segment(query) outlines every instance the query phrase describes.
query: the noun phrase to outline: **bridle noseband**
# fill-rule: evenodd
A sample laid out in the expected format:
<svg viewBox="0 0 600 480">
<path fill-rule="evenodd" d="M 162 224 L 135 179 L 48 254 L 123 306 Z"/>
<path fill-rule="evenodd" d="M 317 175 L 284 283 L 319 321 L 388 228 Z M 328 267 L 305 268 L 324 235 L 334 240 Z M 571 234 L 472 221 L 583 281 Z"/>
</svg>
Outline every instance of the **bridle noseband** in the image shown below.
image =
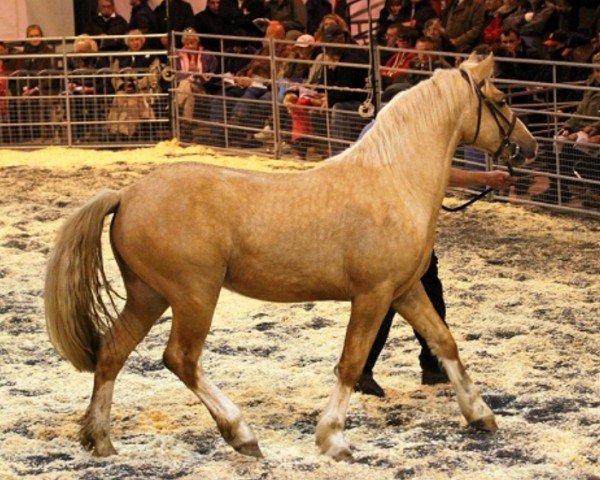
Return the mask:
<svg viewBox="0 0 600 480">
<path fill-rule="evenodd" d="M 514 176 L 513 162 L 520 154 L 520 147 L 517 143 L 510 140 L 510 137 L 513 132 L 518 117 L 513 113 L 510 120 L 501 112 L 496 103 L 490 100 L 483 94 L 482 87 L 485 82 L 475 83 L 473 80 L 464 70 L 459 70 L 462 76 L 474 89 L 478 98 L 478 109 L 476 130 L 473 139 L 469 144 L 471 145 L 475 143 L 480 133 L 482 116 L 483 104 L 487 107 L 493 118 L 502 136 L 502 141 L 499 147 L 492 155 L 494 161 L 501 159 L 505 160 L 510 174 Z M 506 130 L 500 120 L 502 120 L 508 128 Z"/>
</svg>

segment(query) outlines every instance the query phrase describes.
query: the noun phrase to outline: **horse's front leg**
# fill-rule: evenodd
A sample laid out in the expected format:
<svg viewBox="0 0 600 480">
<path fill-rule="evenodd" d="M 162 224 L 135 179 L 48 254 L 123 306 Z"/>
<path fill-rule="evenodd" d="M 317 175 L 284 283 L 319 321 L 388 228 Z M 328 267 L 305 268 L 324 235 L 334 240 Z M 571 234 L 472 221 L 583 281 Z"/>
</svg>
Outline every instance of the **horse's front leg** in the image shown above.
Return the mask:
<svg viewBox="0 0 600 480">
<path fill-rule="evenodd" d="M 352 458 L 350 449 L 343 435 L 346 413 L 351 393 L 361 373 L 378 330 L 391 301 L 391 291 L 379 292 L 357 295 L 352 302 L 351 315 L 347 329 L 343 351 L 337 367 L 337 383 L 324 413 L 317 425 L 316 432 L 316 442 L 321 452 L 337 460 L 348 460 Z"/>
<path fill-rule="evenodd" d="M 492 411 L 483 400 L 478 390 L 473 383 L 460 360 L 456 344 L 449 330 L 442 322 L 429 300 L 421 283 L 417 282 L 409 292 L 394 302 L 393 307 L 418 333 L 424 337 L 431 350 L 442 363 L 456 392 L 460 408 L 468 423 L 475 428 L 488 431 L 497 431 L 497 426 Z"/>
</svg>

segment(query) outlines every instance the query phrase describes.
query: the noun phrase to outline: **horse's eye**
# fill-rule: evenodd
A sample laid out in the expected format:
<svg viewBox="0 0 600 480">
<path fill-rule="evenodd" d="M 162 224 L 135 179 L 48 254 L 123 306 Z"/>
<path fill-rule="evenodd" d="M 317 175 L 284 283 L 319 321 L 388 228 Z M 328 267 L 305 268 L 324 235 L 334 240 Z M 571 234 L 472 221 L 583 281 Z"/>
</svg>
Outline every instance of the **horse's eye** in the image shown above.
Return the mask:
<svg viewBox="0 0 600 480">
<path fill-rule="evenodd" d="M 499 107 L 504 107 L 507 103 L 506 99 L 503 99 L 501 100 L 497 102 L 496 102 Z"/>
</svg>

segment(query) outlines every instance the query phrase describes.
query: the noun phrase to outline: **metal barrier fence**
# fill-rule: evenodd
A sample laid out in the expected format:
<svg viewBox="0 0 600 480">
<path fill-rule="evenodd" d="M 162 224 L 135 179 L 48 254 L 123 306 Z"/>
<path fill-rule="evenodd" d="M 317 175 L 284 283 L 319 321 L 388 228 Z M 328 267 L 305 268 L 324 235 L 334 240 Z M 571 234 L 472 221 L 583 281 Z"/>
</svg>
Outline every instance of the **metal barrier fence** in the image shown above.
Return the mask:
<svg viewBox="0 0 600 480">
<path fill-rule="evenodd" d="M 239 37 L 202 35 L 202 38 L 218 41 L 220 48 L 217 52 L 202 51 L 196 59 L 192 50 L 173 50 L 111 51 L 76 53 L 69 47 L 76 38 L 56 39 L 56 52 L 38 56 L 51 59 L 52 67 L 32 72 L 17 68 L 7 77 L 8 95 L 0 101 L 0 146 L 18 148 L 53 145 L 96 147 L 120 147 L 150 145 L 175 135 L 183 144 L 203 144 L 227 149 L 301 160 L 320 160 L 340 151 L 355 141 L 362 127 L 371 120 L 369 113 L 391 97 L 395 91 L 402 91 L 431 74 L 435 68 L 454 65 L 460 56 L 412 49 L 390 49 L 379 47 L 370 52 L 366 46 L 343 45 L 351 60 L 334 61 L 323 55 L 302 56 L 300 51 L 311 46 L 295 46 L 293 41 Z M 600 216 L 600 145 L 583 135 L 566 138 L 559 135 L 566 121 L 598 122 L 598 117 L 579 114 L 577 108 L 583 95 L 598 94 L 600 89 L 586 82 L 593 65 L 498 58 L 495 85 L 505 91 L 507 101 L 530 128 L 540 143 L 540 155 L 535 163 L 518 171 L 518 180 L 509 192 L 498 192 L 496 198 Z M 504 168 L 493 164 L 490 158 L 472 149 L 462 148 L 456 153 L 456 163 L 467 168 Z M 13 53 L 0 58 L 16 64 L 33 56 Z M 351 76 L 350 86 L 337 87 L 341 70 Z M 525 71 L 535 71 L 538 81 L 515 79 Z M 177 39 L 195 34 L 173 33 L 171 44 Z M 250 71 L 238 74 L 249 61 Z M 335 51 L 338 44 L 322 44 Z M 38 88 L 32 96 L 23 93 Z M 127 41 L 128 37 L 108 37 Z M 85 59 L 95 59 L 86 66 Z"/>
</svg>

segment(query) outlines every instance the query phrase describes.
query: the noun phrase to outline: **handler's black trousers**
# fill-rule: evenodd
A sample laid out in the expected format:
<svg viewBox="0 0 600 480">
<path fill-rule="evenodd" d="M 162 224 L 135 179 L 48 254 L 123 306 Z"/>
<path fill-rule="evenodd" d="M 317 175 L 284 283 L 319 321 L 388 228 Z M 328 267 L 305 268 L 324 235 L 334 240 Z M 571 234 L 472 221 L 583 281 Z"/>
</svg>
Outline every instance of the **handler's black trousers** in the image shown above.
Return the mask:
<svg viewBox="0 0 600 480">
<path fill-rule="evenodd" d="M 443 288 L 440 280 L 438 276 L 438 269 L 437 267 L 438 259 L 433 251 L 430 264 L 428 269 L 422 277 L 421 282 L 433 306 L 445 324 L 446 309 L 443 294 Z M 371 374 L 375 364 L 384 346 L 389 334 L 393 318 L 396 313 L 391 307 L 387 313 L 378 332 L 376 339 L 371 349 L 365 366 L 363 372 Z M 415 331 L 414 333 L 422 348 L 419 358 L 422 369 L 427 370 L 438 370 L 439 368 L 437 360 L 430 350 L 425 340 Z"/>
</svg>

